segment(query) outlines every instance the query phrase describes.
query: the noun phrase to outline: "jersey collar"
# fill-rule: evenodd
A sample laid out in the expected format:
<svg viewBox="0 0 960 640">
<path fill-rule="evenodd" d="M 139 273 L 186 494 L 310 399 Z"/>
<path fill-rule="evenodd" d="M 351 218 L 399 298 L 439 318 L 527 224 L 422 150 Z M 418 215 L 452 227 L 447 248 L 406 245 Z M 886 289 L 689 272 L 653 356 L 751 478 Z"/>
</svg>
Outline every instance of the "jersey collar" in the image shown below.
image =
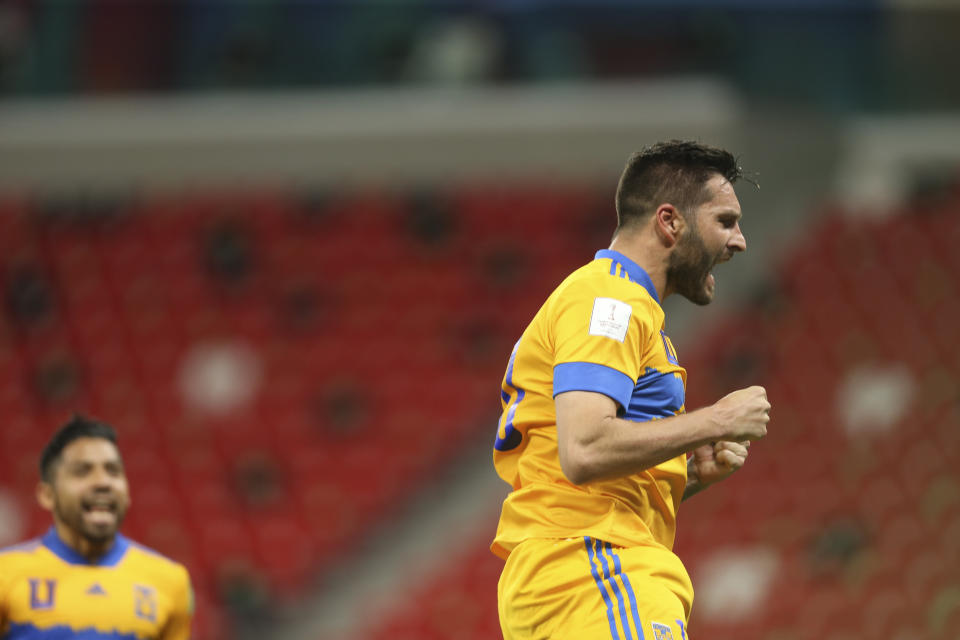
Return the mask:
<svg viewBox="0 0 960 640">
<path fill-rule="evenodd" d="M 91 561 L 69 546 L 58 536 L 55 527 L 51 527 L 41 540 L 43 545 L 61 559 L 69 564 L 110 567 L 115 566 L 124 556 L 130 544 L 128 539 L 120 534 L 116 534 L 113 546 L 101 557 L 95 561 Z"/>
<path fill-rule="evenodd" d="M 607 249 L 596 252 L 595 259 L 611 259 L 616 263 L 620 263 L 628 275 L 631 281 L 641 285 L 659 305 L 661 303 L 651 278 L 649 276 L 645 270 L 623 254 L 617 251 Z"/>
</svg>

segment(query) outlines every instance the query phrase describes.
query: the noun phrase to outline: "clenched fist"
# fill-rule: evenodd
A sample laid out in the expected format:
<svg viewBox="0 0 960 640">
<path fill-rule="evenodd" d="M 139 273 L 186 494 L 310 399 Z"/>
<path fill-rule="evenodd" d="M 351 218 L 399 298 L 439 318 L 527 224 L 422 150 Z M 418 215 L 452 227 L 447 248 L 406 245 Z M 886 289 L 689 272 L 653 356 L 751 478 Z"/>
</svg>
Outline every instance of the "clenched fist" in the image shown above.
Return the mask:
<svg viewBox="0 0 960 640">
<path fill-rule="evenodd" d="M 723 479 L 744 465 L 748 455 L 749 441 L 736 442 L 726 441 L 719 441 L 712 444 L 705 445 L 694 450 L 688 462 L 688 477 L 692 475 L 703 488 Z"/>
<path fill-rule="evenodd" d="M 766 435 L 771 405 L 767 399 L 766 390 L 761 386 L 752 386 L 747 388 L 735 391 L 718 400 L 711 408 L 716 426 L 718 430 L 717 440 L 731 441 L 736 442 L 758 440 Z"/>
</svg>

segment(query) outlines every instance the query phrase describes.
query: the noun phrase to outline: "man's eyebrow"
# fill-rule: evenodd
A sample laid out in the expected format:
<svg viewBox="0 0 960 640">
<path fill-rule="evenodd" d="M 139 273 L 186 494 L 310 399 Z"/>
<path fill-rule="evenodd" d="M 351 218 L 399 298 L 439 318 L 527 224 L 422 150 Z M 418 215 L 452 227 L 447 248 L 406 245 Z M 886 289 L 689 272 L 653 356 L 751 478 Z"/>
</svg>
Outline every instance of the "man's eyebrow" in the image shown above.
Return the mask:
<svg viewBox="0 0 960 640">
<path fill-rule="evenodd" d="M 717 217 L 722 217 L 726 218 L 728 217 L 732 217 L 738 220 L 742 218 L 742 212 L 737 210 L 729 209 L 723 209 L 716 213 Z"/>
</svg>

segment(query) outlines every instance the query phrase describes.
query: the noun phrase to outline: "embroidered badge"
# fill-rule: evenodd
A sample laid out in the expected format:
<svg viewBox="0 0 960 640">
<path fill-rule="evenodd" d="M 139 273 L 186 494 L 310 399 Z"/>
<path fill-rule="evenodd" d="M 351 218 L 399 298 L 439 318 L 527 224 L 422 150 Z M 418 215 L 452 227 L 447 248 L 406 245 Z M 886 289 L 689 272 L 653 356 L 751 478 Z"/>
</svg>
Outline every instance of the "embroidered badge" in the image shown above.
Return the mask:
<svg viewBox="0 0 960 640">
<path fill-rule="evenodd" d="M 57 582 L 53 579 L 34 579 L 29 579 L 30 591 L 30 608 L 34 610 L 48 610 L 54 607 Z"/>
<path fill-rule="evenodd" d="M 138 585 L 134 584 L 134 603 L 136 616 L 150 622 L 156 622 L 157 610 L 157 601 L 155 589 L 149 586 Z"/>
<path fill-rule="evenodd" d="M 673 640 L 674 638 L 671 628 L 667 625 L 655 622 L 651 622 L 654 640 Z"/>
<path fill-rule="evenodd" d="M 599 297 L 595 299 L 589 330 L 589 335 L 608 337 L 623 342 L 628 330 L 632 309 L 629 304 L 612 298 Z"/>
</svg>

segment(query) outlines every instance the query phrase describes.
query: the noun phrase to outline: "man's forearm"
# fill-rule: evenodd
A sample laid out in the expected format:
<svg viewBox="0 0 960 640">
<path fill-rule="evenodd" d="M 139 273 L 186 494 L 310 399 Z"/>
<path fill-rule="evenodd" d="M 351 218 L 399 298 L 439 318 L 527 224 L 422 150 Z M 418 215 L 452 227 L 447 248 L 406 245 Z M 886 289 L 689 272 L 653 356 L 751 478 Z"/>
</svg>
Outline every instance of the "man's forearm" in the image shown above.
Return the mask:
<svg viewBox="0 0 960 640">
<path fill-rule="evenodd" d="M 700 411 L 640 424 L 609 416 L 590 429 L 579 429 L 574 432 L 562 419 L 558 419 L 558 435 L 560 443 L 561 466 L 570 481 L 577 484 L 638 473 L 681 455 L 716 438 L 716 427 L 707 410 Z M 581 417 L 572 412 L 566 418 L 575 422 Z M 561 410 L 557 417 L 565 415 Z"/>
</svg>

